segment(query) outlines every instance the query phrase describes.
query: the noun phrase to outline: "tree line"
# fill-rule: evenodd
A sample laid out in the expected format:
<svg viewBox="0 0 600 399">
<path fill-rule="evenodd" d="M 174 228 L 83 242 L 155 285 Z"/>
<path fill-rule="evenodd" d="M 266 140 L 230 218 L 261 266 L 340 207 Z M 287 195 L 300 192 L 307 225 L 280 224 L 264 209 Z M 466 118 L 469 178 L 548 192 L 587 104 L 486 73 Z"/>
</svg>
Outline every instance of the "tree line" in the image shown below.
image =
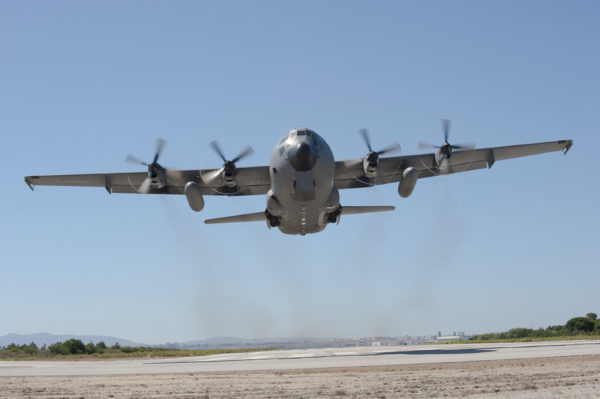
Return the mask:
<svg viewBox="0 0 600 399">
<path fill-rule="evenodd" d="M 79 339 L 70 339 L 66 341 L 54 343 L 48 346 L 44 345 L 39 347 L 33 342 L 29 344 L 17 345 L 12 343 L 7 346 L 0 349 L 0 355 L 8 355 L 12 354 L 17 355 L 21 354 L 26 355 L 45 355 L 49 356 L 54 355 L 88 355 L 110 353 L 129 353 L 150 351 L 154 352 L 162 350 L 161 348 L 141 347 L 121 346 L 118 342 L 109 347 L 102 341 L 95 344 L 92 342 L 85 344 Z"/>
<path fill-rule="evenodd" d="M 497 333 L 490 333 L 478 335 L 474 335 L 472 339 L 481 341 L 490 340 L 533 338 L 570 337 L 571 336 L 595 336 L 600 335 L 600 321 L 595 313 L 589 313 L 584 317 L 575 317 L 570 319 L 563 325 L 548 326 L 546 329 L 513 328 L 505 332 Z"/>
<path fill-rule="evenodd" d="M 44 345 L 39 347 L 33 342 L 29 344 L 19 345 L 13 343 L 5 347 L 0 347 L 0 359 L 50 359 L 58 357 L 75 356 L 83 358 L 90 357 L 111 358 L 134 357 L 162 357 L 185 356 L 202 356 L 218 354 L 273 350 L 274 348 L 261 347 L 245 348 L 213 349 L 180 349 L 156 347 L 144 347 L 120 346 L 118 342 L 109 347 L 103 342 L 84 344 L 80 339 L 70 339 L 64 342 L 58 342 L 48 346 Z"/>
</svg>

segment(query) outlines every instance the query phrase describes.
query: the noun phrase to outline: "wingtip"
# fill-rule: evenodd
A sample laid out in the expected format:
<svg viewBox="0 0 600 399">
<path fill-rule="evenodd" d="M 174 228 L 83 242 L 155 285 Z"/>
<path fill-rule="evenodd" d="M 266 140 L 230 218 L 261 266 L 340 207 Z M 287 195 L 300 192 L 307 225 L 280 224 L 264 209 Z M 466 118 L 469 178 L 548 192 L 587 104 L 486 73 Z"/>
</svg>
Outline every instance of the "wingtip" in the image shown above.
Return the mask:
<svg viewBox="0 0 600 399">
<path fill-rule="evenodd" d="M 24 180 L 27 185 L 31 190 L 32 191 L 34 191 L 34 186 L 31 182 L 31 178 L 30 176 L 26 176 L 25 178 L 24 176 Z"/>
<path fill-rule="evenodd" d="M 573 144 L 573 140 L 567 140 L 566 143 L 563 154 L 566 155 L 568 151 L 569 151 Z"/>
</svg>

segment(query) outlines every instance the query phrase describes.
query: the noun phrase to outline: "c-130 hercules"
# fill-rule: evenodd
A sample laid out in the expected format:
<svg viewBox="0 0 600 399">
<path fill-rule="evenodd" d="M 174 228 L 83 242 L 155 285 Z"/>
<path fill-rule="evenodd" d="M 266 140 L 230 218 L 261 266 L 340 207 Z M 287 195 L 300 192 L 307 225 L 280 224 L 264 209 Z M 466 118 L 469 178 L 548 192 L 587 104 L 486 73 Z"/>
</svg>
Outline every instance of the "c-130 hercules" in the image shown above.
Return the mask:
<svg viewBox="0 0 600 399">
<path fill-rule="evenodd" d="M 278 227 L 283 233 L 303 235 L 322 231 L 329 223 L 338 223 L 342 215 L 368 213 L 394 210 L 395 206 L 341 206 L 339 189 L 360 188 L 398 182 L 398 193 L 403 199 L 411 195 L 418 179 L 490 167 L 497 161 L 556 151 L 567 152 L 573 144 L 573 140 L 566 140 L 478 149 L 470 145 L 453 145 L 448 142 L 449 120 L 443 120 L 444 143 L 440 146 L 419 143 L 419 148 L 436 148 L 433 153 L 381 158 L 383 154 L 398 150 L 398 143 L 376 152 L 372 149 L 367 129 L 360 131 L 369 151 L 363 158 L 341 161 L 335 161 L 329 146 L 322 137 L 312 130 L 304 128 L 290 130 L 275 146 L 268 166 L 248 167 L 237 167 L 235 163 L 254 152 L 250 146 L 233 159 L 227 160 L 217 142 L 210 143 L 224 162 L 222 168 L 201 170 L 167 170 L 157 162 L 166 142 L 159 140 L 153 161 L 147 164 L 130 155 L 125 160 L 147 166 L 148 172 L 31 176 L 25 177 L 25 181 L 31 189 L 38 185 L 103 187 L 110 193 L 167 194 L 185 195 L 192 210 L 199 212 L 204 208 L 204 195 L 266 195 L 266 209 L 261 212 L 204 220 L 208 224 L 259 221 L 265 222 L 269 228 Z"/>
</svg>

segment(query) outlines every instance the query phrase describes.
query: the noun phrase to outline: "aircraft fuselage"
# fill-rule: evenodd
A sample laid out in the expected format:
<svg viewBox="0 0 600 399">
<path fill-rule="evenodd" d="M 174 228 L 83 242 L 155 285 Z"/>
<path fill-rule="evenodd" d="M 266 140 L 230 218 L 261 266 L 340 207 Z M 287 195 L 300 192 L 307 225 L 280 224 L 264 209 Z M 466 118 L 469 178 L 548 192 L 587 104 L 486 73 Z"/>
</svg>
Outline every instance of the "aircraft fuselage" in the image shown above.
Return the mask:
<svg viewBox="0 0 600 399">
<path fill-rule="evenodd" d="M 313 131 L 308 129 L 293 129 L 284 136 L 275 147 L 270 158 L 269 169 L 271 180 L 271 188 L 267 194 L 267 215 L 269 226 L 278 228 L 285 234 L 304 234 L 320 232 L 325 228 L 328 223 L 337 222 L 341 210 L 339 202 L 339 192 L 334 185 L 335 167 L 334 157 L 330 148 L 323 138 Z"/>
</svg>

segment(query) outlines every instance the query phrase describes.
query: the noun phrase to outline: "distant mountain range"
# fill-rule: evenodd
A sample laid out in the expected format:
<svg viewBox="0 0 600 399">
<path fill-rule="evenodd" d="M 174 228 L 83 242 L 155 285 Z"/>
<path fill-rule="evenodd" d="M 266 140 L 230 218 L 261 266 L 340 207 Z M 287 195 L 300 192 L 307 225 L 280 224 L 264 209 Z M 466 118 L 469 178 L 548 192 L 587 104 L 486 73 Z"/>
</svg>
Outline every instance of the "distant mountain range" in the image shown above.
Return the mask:
<svg viewBox="0 0 600 399">
<path fill-rule="evenodd" d="M 34 342 L 37 346 L 50 345 L 57 342 L 63 342 L 69 339 L 78 339 L 85 343 L 91 342 L 96 343 L 103 341 L 107 346 L 111 346 L 117 343 L 122 346 L 146 346 L 146 345 L 130 341 L 130 340 L 110 336 L 88 335 L 58 335 L 46 333 L 27 334 L 23 335 L 10 333 L 4 336 L 0 336 L 0 346 L 5 347 L 12 343 L 19 345 L 28 344 Z"/>
</svg>

